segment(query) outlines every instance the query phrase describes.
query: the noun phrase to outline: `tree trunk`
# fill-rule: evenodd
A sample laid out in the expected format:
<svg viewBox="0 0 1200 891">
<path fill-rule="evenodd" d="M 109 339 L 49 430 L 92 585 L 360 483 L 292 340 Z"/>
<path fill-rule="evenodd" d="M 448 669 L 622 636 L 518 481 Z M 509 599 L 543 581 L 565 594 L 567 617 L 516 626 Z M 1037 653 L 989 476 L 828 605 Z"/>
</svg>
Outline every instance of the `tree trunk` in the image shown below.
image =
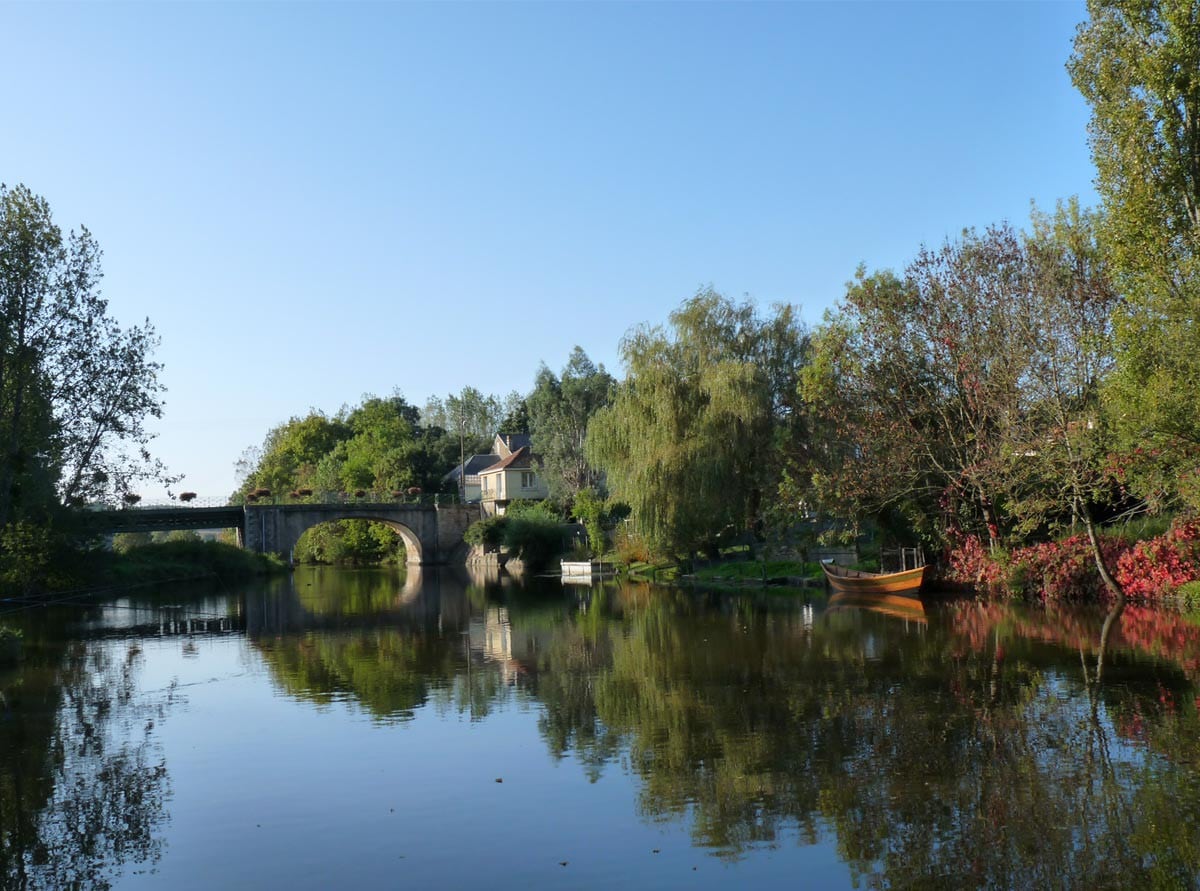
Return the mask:
<svg viewBox="0 0 1200 891">
<path fill-rule="evenodd" d="M 1079 503 L 1079 513 L 1084 522 L 1093 556 L 1102 580 L 1109 591 L 1116 599 L 1117 605 L 1122 608 L 1127 600 L 1123 589 L 1110 572 L 1103 555 L 1094 521 L 1086 504 Z M 1106 620 L 1105 631 L 1107 632 L 1109 622 Z"/>
</svg>

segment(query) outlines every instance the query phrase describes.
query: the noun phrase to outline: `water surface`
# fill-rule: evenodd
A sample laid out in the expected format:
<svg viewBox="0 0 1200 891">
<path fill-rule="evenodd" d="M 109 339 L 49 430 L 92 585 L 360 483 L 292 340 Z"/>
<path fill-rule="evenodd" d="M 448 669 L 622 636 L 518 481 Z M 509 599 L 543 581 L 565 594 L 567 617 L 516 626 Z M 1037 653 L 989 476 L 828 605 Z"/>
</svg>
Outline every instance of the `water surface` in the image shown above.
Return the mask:
<svg viewBox="0 0 1200 891">
<path fill-rule="evenodd" d="M 0 622 L 22 629 L 25 655 L 18 667 L 0 670 L 0 887 L 322 888 L 327 887 L 718 887 L 804 883 L 812 887 L 1195 887 L 1200 866 L 1200 627 L 1174 614 L 1127 608 L 1100 654 L 1101 612 L 1090 610 L 1039 611 L 956 602 L 929 609 L 925 619 L 827 607 L 822 597 L 709 594 L 634 585 L 581 588 L 470 577 L 464 570 L 414 573 L 323 570 L 236 590 L 180 588 L 35 608 L 0 603 Z"/>
</svg>

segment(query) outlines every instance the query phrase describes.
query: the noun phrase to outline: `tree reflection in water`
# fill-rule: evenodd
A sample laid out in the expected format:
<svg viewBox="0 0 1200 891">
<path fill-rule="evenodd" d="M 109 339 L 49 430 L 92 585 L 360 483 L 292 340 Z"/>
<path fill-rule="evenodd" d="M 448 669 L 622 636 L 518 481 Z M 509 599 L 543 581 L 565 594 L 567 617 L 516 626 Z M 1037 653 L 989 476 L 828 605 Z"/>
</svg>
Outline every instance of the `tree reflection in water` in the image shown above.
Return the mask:
<svg viewBox="0 0 1200 891">
<path fill-rule="evenodd" d="M 5 888 L 105 888 L 126 864 L 153 865 L 162 855 L 169 784 L 166 764 L 151 734 L 176 695 L 170 689 L 151 702 L 136 693 L 136 678 L 142 652 L 135 643 L 79 642 L 30 648 L 32 655 L 22 669 L 0 680 L 7 706 L 19 718 L 0 722 L 0 884 Z"/>
<path fill-rule="evenodd" d="M 1104 615 L 1087 611 L 1050 613 L 968 603 L 932 611 L 927 627 L 865 613 L 828 613 L 809 624 L 797 606 L 773 610 L 752 599 L 706 599 L 677 591 L 613 587 L 573 600 L 523 598 L 518 590 L 501 591 L 502 604 L 474 592 L 472 616 L 457 624 L 403 623 L 284 636 L 258 641 L 277 679 L 292 693 L 320 702 L 339 695 L 353 697 L 380 719 L 408 718 L 425 704 L 468 711 L 476 719 L 511 697 L 538 702 L 540 730 L 553 757 L 577 759 L 593 781 L 615 766 L 637 774 L 640 813 L 649 820 L 685 820 L 696 843 L 723 857 L 738 858 L 753 848 L 834 838 L 857 883 L 869 887 L 1064 887 L 1195 886 L 1200 867 L 1199 733 L 1195 687 L 1200 631 L 1128 608 L 1100 649 Z"/>
</svg>

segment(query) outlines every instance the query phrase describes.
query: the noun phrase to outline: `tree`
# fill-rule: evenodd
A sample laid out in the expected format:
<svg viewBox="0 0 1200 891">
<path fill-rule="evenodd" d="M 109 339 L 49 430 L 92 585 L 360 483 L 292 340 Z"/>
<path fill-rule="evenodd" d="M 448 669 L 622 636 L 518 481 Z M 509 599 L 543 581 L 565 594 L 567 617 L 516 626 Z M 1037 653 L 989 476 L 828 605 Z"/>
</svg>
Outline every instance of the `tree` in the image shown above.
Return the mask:
<svg viewBox="0 0 1200 891">
<path fill-rule="evenodd" d="M 294 418 L 270 431 L 261 448 L 248 450 L 242 458 L 243 481 L 238 493 L 243 497 L 260 486 L 280 495 L 308 488 L 322 492 L 367 490 L 380 494 L 426 485 L 434 492 L 446 467 L 436 468 L 437 460 L 429 450 L 446 437 L 441 430 L 427 436 L 418 426 L 419 412 L 397 392 L 388 397 L 364 396 L 361 405 L 343 408 L 333 419 L 315 410 L 303 418 Z M 373 563 L 393 560 L 403 550 L 395 533 L 380 523 L 349 520 L 310 528 L 297 543 L 297 557 L 303 562 L 348 563 Z"/>
<path fill-rule="evenodd" d="M 306 417 L 295 417 L 271 429 L 267 434 L 261 447 L 245 451 L 239 466 L 243 480 L 241 488 L 243 493 L 262 487 L 275 492 L 284 492 L 300 487 L 315 487 L 317 468 L 321 461 L 352 435 L 349 425 L 340 417 L 330 418 L 314 409 Z"/>
<path fill-rule="evenodd" d="M 813 455 L 807 476 L 811 495 L 833 509 L 853 510 L 869 517 L 895 507 L 927 535 L 947 511 L 955 514 L 942 522 L 984 529 L 994 544 L 1000 540 L 997 471 L 1005 459 L 1001 427 L 1018 411 L 1020 375 L 1026 363 L 1013 312 L 1022 289 L 1019 238 L 1004 226 L 979 235 L 972 231 L 934 251 L 923 247 L 902 278 L 888 272 L 870 274 L 861 268 L 841 304 L 814 338 L 813 360 L 803 374 L 802 394 L 822 431 L 831 438 Z"/>
<path fill-rule="evenodd" d="M 1021 235 L 1007 225 L 967 233 L 937 250 L 923 248 L 901 278 L 889 272 L 868 275 L 861 269 L 842 303 L 814 338 L 813 359 L 803 374 L 802 388 L 821 447 L 809 451 L 800 489 L 831 508 L 873 517 L 895 510 L 928 539 L 954 533 L 986 535 L 994 548 L 1015 527 L 1024 534 L 1063 515 L 1091 520 L 1091 503 L 1105 494 L 1104 453 L 1098 392 L 1111 363 L 1107 322 L 1116 300 L 1095 237 L 1096 215 L 1081 211 L 1073 200 L 1051 216 L 1034 213 L 1032 235 Z"/>
<path fill-rule="evenodd" d="M 601 365 L 597 367 L 580 347 L 576 346 L 560 378 L 555 376 L 543 362 L 538 371 L 534 388 L 527 401 L 533 452 L 537 455 L 552 496 L 568 499 L 582 490 L 600 485 L 601 475 L 588 461 L 585 447 L 589 421 L 598 410 L 609 404 L 616 382 Z"/>
<path fill-rule="evenodd" d="M 1195 322 L 1200 316 L 1200 11 L 1188 0 L 1090 0 L 1088 21 L 1079 27 L 1068 69 L 1074 83 L 1091 105 L 1090 141 L 1097 172 L 1096 185 L 1105 209 L 1104 238 L 1117 288 L 1126 299 L 1115 315 L 1114 332 L 1117 366 L 1108 389 L 1118 429 L 1127 443 L 1172 450 L 1188 469 L 1196 467 L 1200 435 L 1200 418 L 1194 410 L 1194 395 L 1200 385 L 1200 351 Z"/>
<path fill-rule="evenodd" d="M 760 318 L 751 302 L 736 303 L 708 288 L 683 303 L 670 317 L 670 330 L 644 326 L 630 331 L 620 346 L 628 376 L 618 387 L 612 404 L 598 411 L 589 425 L 586 450 L 589 460 L 605 471 L 614 495 L 631 504 L 634 522 L 654 547 L 668 552 L 714 547 L 721 536 L 759 528 L 765 500 L 775 494 L 782 475 L 780 440 L 796 425 L 796 377 L 805 360 L 808 339 L 790 307 L 778 305 L 770 317 Z"/>
<path fill-rule="evenodd" d="M 514 390 L 504 399 L 504 408 L 505 414 L 500 423 L 498 430 L 505 433 L 524 434 L 529 434 L 531 423 L 528 404 L 526 398 Z"/>
<path fill-rule="evenodd" d="M 1008 466 L 1002 470 L 1010 481 L 1006 506 L 1020 532 L 1030 533 L 1043 525 L 1061 525 L 1064 517 L 1085 527 L 1094 561 L 1107 588 L 1120 598 L 1124 595 L 1105 561 L 1098 539 L 1096 508 L 1112 502 L 1115 486 L 1109 459 L 1112 449 L 1111 425 L 1101 403 L 1101 386 L 1113 369 L 1111 317 L 1119 302 L 1097 234 L 1102 215 L 1082 210 L 1075 199 L 1059 205 L 1053 215 L 1033 211 L 1032 230 L 1021 245 L 1029 268 L 1029 289 L 1018 307 L 1031 364 L 1022 378 L 1022 411 L 1010 419 L 1007 435 Z"/>
<path fill-rule="evenodd" d="M 475 445 L 475 450 L 487 448 L 509 410 L 496 395 L 486 395 L 474 387 L 465 386 L 459 394 L 451 394 L 444 398 L 430 397 L 421 413 L 421 422 L 427 426 L 436 426 L 463 436 L 467 445 Z"/>
<path fill-rule="evenodd" d="M 517 411 L 519 396 L 513 393 L 504 404 L 494 395 L 485 395 L 474 387 L 466 386 L 458 395 L 452 394 L 443 399 L 435 396 L 430 398 L 421 413 L 422 423 L 429 427 L 439 427 L 456 436 L 459 445 L 458 462 L 460 467 L 464 467 L 468 457 L 474 454 L 486 453 L 502 420 Z"/>
<path fill-rule="evenodd" d="M 24 186 L 0 186 L 0 526 L 22 517 L 43 515 L 56 499 L 69 504 L 128 491 L 135 481 L 148 478 L 166 479 L 163 467 L 149 457 L 145 418 L 161 416 L 159 365 L 151 358 L 158 341 L 149 322 L 123 330 L 108 314 L 107 302 L 99 294 L 101 250 L 86 228 L 65 235 L 53 221 L 48 203 Z"/>
</svg>

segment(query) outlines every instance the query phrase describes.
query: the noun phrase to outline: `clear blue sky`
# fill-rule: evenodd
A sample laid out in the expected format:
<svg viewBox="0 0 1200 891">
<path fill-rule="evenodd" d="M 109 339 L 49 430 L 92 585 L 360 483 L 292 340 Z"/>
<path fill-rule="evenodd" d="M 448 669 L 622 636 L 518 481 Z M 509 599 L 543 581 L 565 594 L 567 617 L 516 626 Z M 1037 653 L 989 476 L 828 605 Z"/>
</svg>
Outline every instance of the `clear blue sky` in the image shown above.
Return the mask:
<svg viewBox="0 0 1200 891">
<path fill-rule="evenodd" d="M 659 321 L 702 284 L 763 303 L 797 303 L 810 325 L 838 298 L 857 265 L 902 267 L 922 243 L 937 243 L 969 226 L 1027 219 L 1030 199 L 1047 206 L 1074 193 L 1094 204 L 1084 105 L 1063 69 L 1083 3 L 795 4 L 236 4 L 68 5 L 0 4 L 0 81 L 5 85 L 0 180 L 44 194 L 64 228 L 86 223 L 105 249 L 105 292 L 115 317 L 129 324 L 149 315 L 161 335 L 167 405 L 154 451 L 198 493 L 223 496 L 234 488 L 234 460 L 272 426 L 311 407 L 328 410 L 397 388 L 415 405 L 468 384 L 496 393 L 528 389 L 541 360 L 558 370 L 576 343 L 618 372 L 618 340 L 634 324 Z"/>
</svg>

